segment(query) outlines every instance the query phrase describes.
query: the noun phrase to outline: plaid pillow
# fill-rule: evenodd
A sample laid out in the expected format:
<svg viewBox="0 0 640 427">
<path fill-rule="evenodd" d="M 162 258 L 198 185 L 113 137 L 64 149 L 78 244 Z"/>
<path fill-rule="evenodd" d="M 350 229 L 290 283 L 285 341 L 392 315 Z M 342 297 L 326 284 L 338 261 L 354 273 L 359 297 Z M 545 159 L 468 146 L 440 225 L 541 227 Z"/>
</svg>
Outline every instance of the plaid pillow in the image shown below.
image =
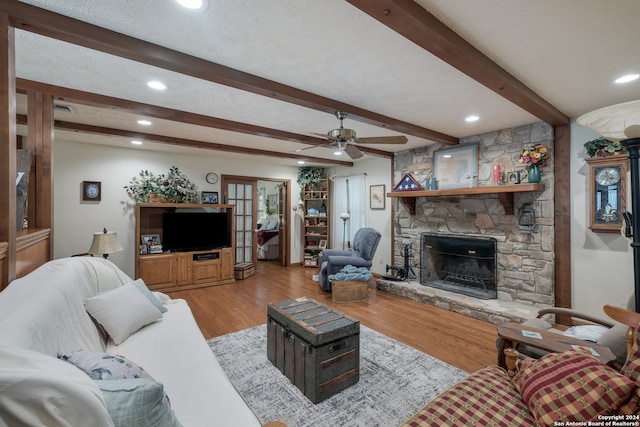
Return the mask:
<svg viewBox="0 0 640 427">
<path fill-rule="evenodd" d="M 636 330 L 634 337 L 634 341 L 631 349 L 627 356 L 626 361 L 621 370 L 621 373 L 633 380 L 637 383 L 640 383 L 640 330 Z"/>
<path fill-rule="evenodd" d="M 582 421 L 595 420 L 598 414 L 619 414 L 619 409 L 632 397 L 637 386 L 633 381 L 597 360 L 586 349 L 575 349 L 560 353 L 551 353 L 539 359 L 526 359 L 520 363 L 519 370 L 513 379 L 514 386 L 520 393 L 524 402 L 529 407 L 538 424 L 553 425 L 555 421 Z"/>
</svg>

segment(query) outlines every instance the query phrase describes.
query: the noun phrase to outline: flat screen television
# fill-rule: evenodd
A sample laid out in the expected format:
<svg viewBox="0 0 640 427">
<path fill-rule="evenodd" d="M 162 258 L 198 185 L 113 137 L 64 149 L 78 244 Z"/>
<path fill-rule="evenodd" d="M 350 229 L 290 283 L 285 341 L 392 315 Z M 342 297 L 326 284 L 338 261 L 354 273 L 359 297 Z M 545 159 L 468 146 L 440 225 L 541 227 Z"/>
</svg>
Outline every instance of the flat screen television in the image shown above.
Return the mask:
<svg viewBox="0 0 640 427">
<path fill-rule="evenodd" d="M 195 251 L 217 249 L 231 247 L 232 239 L 232 229 L 231 212 L 164 212 L 163 217 L 163 231 L 162 242 L 164 250 L 173 251 Z"/>
</svg>

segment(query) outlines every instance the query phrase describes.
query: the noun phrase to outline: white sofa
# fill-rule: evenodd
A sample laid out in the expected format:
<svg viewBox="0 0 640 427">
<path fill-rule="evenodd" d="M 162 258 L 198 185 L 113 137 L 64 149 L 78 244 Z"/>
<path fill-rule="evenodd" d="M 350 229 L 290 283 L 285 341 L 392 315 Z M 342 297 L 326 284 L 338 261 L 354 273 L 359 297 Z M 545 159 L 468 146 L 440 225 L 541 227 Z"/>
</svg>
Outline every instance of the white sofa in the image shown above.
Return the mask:
<svg viewBox="0 0 640 427">
<path fill-rule="evenodd" d="M 107 342 L 85 309 L 84 300 L 100 293 L 115 289 L 133 281 L 112 263 L 102 258 L 76 257 L 51 261 L 24 277 L 13 281 L 0 295 L 0 424 L 14 427 L 30 425 L 65 426 L 113 426 L 101 389 L 80 369 L 58 358 L 59 354 L 82 350 L 91 350 L 120 355 L 138 364 L 158 382 L 162 383 L 176 417 L 184 427 L 241 426 L 261 426 L 257 419 L 230 382 L 205 341 L 186 302 L 155 293 L 167 310 L 159 319 L 135 332 L 117 346 L 110 337 Z"/>
</svg>

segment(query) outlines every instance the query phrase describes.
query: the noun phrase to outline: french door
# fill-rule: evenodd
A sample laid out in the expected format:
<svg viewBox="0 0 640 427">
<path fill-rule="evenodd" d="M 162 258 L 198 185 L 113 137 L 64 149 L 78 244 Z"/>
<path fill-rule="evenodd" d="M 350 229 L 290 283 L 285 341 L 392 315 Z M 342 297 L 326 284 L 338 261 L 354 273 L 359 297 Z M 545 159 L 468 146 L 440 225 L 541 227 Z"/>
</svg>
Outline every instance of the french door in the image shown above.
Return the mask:
<svg viewBox="0 0 640 427">
<path fill-rule="evenodd" d="M 234 205 L 235 225 L 235 263 L 248 262 L 254 262 L 257 255 L 257 247 L 254 240 L 255 218 L 255 209 L 254 200 L 257 200 L 256 179 L 249 179 L 231 178 L 228 180 L 223 180 L 223 185 L 226 185 L 225 190 L 226 203 Z"/>
<path fill-rule="evenodd" d="M 235 263 L 246 262 L 255 262 L 258 254 L 256 233 L 258 216 L 258 179 L 254 178 L 222 175 L 223 203 L 234 205 L 235 227 Z M 284 266 L 289 264 L 290 243 L 288 222 L 290 209 L 289 194 L 290 181 L 265 178 L 260 179 L 280 182 L 278 194 L 279 263 Z"/>
</svg>

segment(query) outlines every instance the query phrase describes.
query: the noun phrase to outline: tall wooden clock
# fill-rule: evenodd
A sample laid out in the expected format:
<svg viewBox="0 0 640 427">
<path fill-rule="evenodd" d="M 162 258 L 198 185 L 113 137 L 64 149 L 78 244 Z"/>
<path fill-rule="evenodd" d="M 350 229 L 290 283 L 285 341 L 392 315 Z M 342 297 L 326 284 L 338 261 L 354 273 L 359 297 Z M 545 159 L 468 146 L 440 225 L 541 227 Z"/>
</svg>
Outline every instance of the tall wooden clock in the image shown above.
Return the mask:
<svg viewBox="0 0 640 427">
<path fill-rule="evenodd" d="M 628 160 L 628 154 L 622 154 L 606 157 L 597 157 L 585 159 L 590 168 L 589 180 L 590 186 L 590 229 L 595 232 L 602 232 L 619 233 L 622 226 L 622 214 L 626 208 L 626 175 Z"/>
</svg>

